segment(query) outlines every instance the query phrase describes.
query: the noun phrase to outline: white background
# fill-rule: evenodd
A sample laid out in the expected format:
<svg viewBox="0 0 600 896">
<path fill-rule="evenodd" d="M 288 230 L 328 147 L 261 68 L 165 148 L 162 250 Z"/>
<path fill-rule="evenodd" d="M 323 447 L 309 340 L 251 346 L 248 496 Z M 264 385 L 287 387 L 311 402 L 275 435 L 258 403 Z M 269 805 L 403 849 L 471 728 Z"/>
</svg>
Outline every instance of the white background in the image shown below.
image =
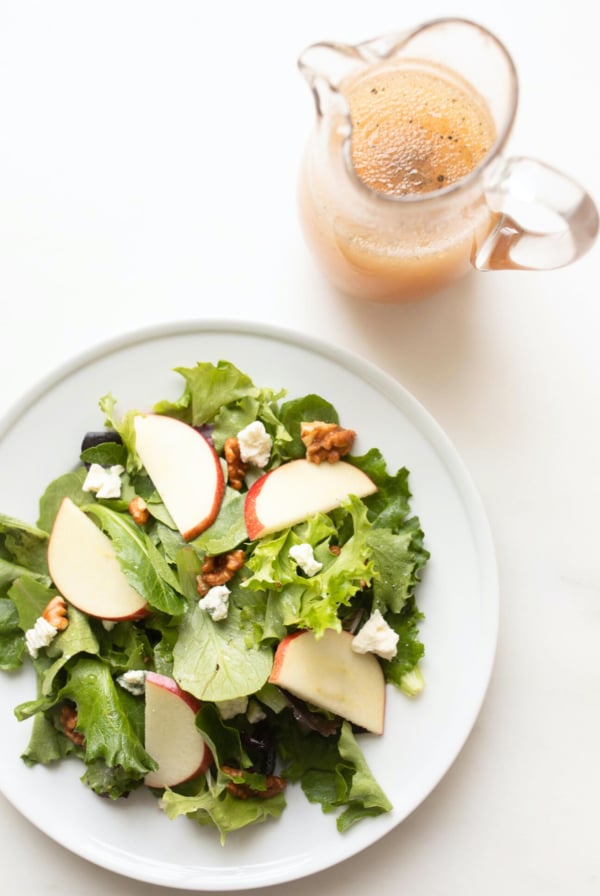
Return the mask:
<svg viewBox="0 0 600 896">
<path fill-rule="evenodd" d="M 521 100 L 510 151 L 537 156 L 573 174 L 600 200 L 598 91 L 600 68 L 597 26 L 589 2 L 427 2 L 412 7 L 388 1 L 223 2 L 6 2 L 0 0 L 0 413 L 59 364 L 106 339 L 141 326 L 185 318 L 241 318 L 283 324 L 357 352 L 397 378 L 432 412 L 462 454 L 486 505 L 496 543 L 501 583 L 500 635 L 494 674 L 481 714 L 463 752 L 435 791 L 400 827 L 366 852 L 335 868 L 285 886 L 286 896 L 297 896 L 311 888 L 353 896 L 375 887 L 379 893 L 546 896 L 599 892 L 600 721 L 600 573 L 598 558 L 600 358 L 599 247 L 570 268 L 550 273 L 476 274 L 436 297 L 404 308 L 369 305 L 337 295 L 317 273 L 299 232 L 295 197 L 297 166 L 314 115 L 310 95 L 295 66 L 303 47 L 322 38 L 354 42 L 441 15 L 471 16 L 497 32 L 515 58 L 521 81 Z M 37 831 L 0 796 L 0 867 L 3 891 L 26 896 L 79 892 L 125 896 L 172 892 L 119 877 L 72 855 Z"/>
</svg>

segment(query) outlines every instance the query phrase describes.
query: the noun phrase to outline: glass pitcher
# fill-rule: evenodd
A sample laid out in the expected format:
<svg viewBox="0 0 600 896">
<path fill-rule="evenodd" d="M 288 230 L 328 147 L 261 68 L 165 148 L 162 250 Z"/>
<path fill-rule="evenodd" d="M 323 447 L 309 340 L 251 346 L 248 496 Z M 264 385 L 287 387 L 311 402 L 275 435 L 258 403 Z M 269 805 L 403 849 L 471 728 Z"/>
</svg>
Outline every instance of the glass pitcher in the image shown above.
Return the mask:
<svg viewBox="0 0 600 896">
<path fill-rule="evenodd" d="M 502 43 L 486 29 L 468 20 L 449 18 L 428 22 L 406 33 L 377 38 L 354 46 L 322 42 L 306 48 L 297 64 L 311 88 L 316 106 L 316 122 L 304 154 L 299 191 L 300 218 L 306 240 L 323 272 L 342 292 L 369 300 L 396 303 L 413 300 L 440 290 L 474 268 L 484 271 L 497 269 L 546 270 L 571 264 L 591 247 L 598 233 L 598 212 L 592 199 L 576 181 L 538 160 L 523 157 L 505 158 L 502 154 L 514 122 L 518 98 L 518 82 L 514 63 Z M 411 108 L 403 108 L 401 91 L 416 106 L 414 120 L 421 122 L 418 137 L 401 131 L 413 123 Z M 370 152 L 383 159 L 381 172 L 368 179 Z M 464 165 L 450 177 L 451 161 L 462 153 Z M 394 181 L 401 163 L 405 166 L 400 180 Z M 458 108 L 462 114 L 453 118 L 451 113 Z"/>
</svg>

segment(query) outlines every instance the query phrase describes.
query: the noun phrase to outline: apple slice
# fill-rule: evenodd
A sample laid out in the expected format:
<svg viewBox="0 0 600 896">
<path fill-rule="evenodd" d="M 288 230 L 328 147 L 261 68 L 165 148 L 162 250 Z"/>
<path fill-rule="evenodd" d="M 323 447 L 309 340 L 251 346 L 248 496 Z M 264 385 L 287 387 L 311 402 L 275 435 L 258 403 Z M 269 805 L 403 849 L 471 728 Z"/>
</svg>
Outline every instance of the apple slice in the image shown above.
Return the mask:
<svg viewBox="0 0 600 896">
<path fill-rule="evenodd" d="M 223 472 L 218 456 L 206 438 L 193 427 L 174 418 L 155 414 L 135 416 L 136 449 L 147 472 L 183 538 L 188 541 L 194 538 L 211 525 L 217 514 L 223 497 L 225 485 Z"/>
<path fill-rule="evenodd" d="M 339 506 L 350 495 L 365 497 L 376 492 L 377 488 L 371 479 L 358 468 L 344 461 L 333 463 L 316 464 L 303 459 L 297 459 L 284 464 L 267 473 L 255 482 L 248 492 L 245 503 L 245 521 L 249 539 L 255 539 L 293 525 L 318 512 L 327 512 Z"/>
<path fill-rule="evenodd" d="M 158 769 L 147 774 L 144 781 L 149 787 L 162 788 L 174 786 L 190 779 L 205 771 L 212 761 L 212 755 L 195 723 L 195 718 L 201 704 L 191 695 L 181 689 L 173 678 L 148 671 L 145 682 L 145 749 L 158 765 Z"/>
<path fill-rule="evenodd" d="M 385 683 L 383 671 L 377 659 L 371 654 L 357 654 L 352 649 L 353 634 L 344 631 L 338 632 L 328 628 L 319 640 L 312 631 L 297 632 L 282 640 L 277 648 L 269 681 L 305 701 L 329 711 L 373 733 L 382 734 L 384 729 L 385 703 Z"/>
<path fill-rule="evenodd" d="M 47 557 L 50 575 L 57 589 L 74 606 L 91 616 L 115 621 L 139 618 L 147 614 L 146 601 L 130 584 L 120 565 L 111 541 L 71 499 L 65 497 L 61 503 L 53 524 L 49 539 Z"/>
</svg>

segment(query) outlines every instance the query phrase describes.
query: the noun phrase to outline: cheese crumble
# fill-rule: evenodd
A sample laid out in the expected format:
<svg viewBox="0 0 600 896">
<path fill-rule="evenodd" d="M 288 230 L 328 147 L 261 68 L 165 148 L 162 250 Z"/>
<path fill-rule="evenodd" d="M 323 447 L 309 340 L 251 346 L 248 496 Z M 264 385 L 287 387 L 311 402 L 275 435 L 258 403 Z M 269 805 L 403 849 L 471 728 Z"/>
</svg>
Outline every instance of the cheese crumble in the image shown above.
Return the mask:
<svg viewBox="0 0 600 896">
<path fill-rule="evenodd" d="M 396 654 L 399 636 L 387 623 L 379 610 L 375 610 L 369 619 L 352 641 L 352 650 L 357 653 L 374 653 L 387 660 L 391 660 Z"/>
</svg>

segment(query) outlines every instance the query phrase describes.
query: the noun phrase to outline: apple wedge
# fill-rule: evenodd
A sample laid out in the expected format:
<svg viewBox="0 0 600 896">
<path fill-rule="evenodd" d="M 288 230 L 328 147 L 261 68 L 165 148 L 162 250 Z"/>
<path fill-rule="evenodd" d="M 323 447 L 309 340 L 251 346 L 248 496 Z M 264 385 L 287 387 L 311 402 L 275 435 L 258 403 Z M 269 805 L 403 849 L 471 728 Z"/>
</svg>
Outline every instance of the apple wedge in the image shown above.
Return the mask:
<svg viewBox="0 0 600 896">
<path fill-rule="evenodd" d="M 319 640 L 310 630 L 294 633 L 281 641 L 276 651 L 272 670 L 269 681 L 305 701 L 329 711 L 373 733 L 382 734 L 384 729 L 385 703 L 385 682 L 382 669 L 377 659 L 371 654 L 357 654 L 352 649 L 353 634 L 328 629 Z"/>
<path fill-rule="evenodd" d="M 65 497 L 61 503 L 53 524 L 49 539 L 47 557 L 50 575 L 56 587 L 67 601 L 88 615 L 112 621 L 135 619 L 147 615 L 146 601 L 129 583 L 120 565 L 111 541 L 71 499 Z"/>
<path fill-rule="evenodd" d="M 283 464 L 267 473 L 255 482 L 248 492 L 245 503 L 245 519 L 248 536 L 253 540 L 296 524 L 319 512 L 327 512 L 339 506 L 350 494 L 361 498 L 377 492 L 377 488 L 369 476 L 353 465 L 344 461 L 333 463 L 314 464 L 302 458 Z"/>
<path fill-rule="evenodd" d="M 201 704 L 191 695 L 181 689 L 173 678 L 149 671 L 145 681 L 145 749 L 158 765 L 157 769 L 146 775 L 145 782 L 148 787 L 162 788 L 174 786 L 190 779 L 205 771 L 212 761 L 212 755 L 195 723 L 195 718 Z"/>
<path fill-rule="evenodd" d="M 148 474 L 183 538 L 188 541 L 194 538 L 211 525 L 217 514 L 223 497 L 225 485 L 223 472 L 218 456 L 206 438 L 193 427 L 174 418 L 155 414 L 135 416 L 134 423 L 136 438 L 136 450 Z"/>
</svg>

